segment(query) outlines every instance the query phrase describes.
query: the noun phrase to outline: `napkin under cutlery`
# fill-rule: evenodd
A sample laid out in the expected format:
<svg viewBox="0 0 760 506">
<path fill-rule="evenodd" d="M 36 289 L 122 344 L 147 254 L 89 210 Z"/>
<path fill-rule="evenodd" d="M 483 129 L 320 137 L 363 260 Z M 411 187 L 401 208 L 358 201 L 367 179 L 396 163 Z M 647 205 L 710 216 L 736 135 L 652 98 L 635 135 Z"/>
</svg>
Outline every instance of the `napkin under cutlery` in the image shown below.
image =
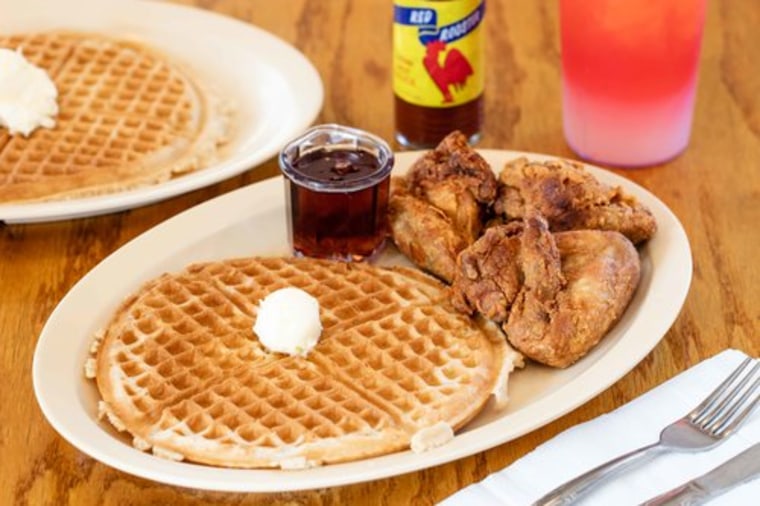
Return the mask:
<svg viewBox="0 0 760 506">
<path fill-rule="evenodd" d="M 616 410 L 563 432 L 506 468 L 458 492 L 441 502 L 438 506 L 508 505 L 527 506 L 553 488 L 585 471 L 621 454 L 656 441 L 662 428 L 692 409 L 747 356 L 738 350 L 727 350 L 700 363 Z M 636 505 L 702 474 L 760 441 L 760 409 L 754 412 L 737 433 L 712 450 L 694 453 L 673 452 L 661 454 L 649 461 L 631 468 L 603 484 L 578 504 L 597 505 L 601 504 Z M 760 479 L 756 479 L 713 499 L 711 506 L 756 504 L 760 493 Z"/>
</svg>

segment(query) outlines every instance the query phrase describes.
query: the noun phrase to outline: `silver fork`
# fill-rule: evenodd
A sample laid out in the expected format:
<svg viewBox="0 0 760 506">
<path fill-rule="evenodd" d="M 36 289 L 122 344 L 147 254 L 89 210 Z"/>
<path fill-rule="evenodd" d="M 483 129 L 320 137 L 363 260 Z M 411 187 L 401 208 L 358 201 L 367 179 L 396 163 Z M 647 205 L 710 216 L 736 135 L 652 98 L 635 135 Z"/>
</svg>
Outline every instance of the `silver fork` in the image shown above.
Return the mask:
<svg viewBox="0 0 760 506">
<path fill-rule="evenodd" d="M 739 426 L 757 406 L 760 395 L 755 395 L 760 385 L 760 377 L 756 378 L 748 388 L 747 383 L 757 374 L 760 363 L 748 357 L 701 403 L 685 416 L 667 426 L 661 431 L 659 441 L 627 453 L 605 463 L 559 486 L 536 501 L 532 506 L 551 506 L 571 504 L 591 491 L 592 487 L 620 471 L 663 452 L 676 450 L 689 451 L 707 450 L 717 445 L 736 430 Z M 741 377 L 745 370 L 754 363 L 752 369 Z"/>
</svg>

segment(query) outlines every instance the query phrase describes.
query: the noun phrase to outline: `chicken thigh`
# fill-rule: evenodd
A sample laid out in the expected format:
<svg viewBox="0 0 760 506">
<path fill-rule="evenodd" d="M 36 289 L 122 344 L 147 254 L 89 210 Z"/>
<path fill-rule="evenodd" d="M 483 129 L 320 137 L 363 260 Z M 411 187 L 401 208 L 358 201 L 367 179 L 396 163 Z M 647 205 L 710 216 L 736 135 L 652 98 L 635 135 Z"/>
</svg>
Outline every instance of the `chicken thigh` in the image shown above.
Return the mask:
<svg viewBox="0 0 760 506">
<path fill-rule="evenodd" d="M 618 187 L 612 187 L 598 181 L 580 164 L 563 160 L 555 160 L 544 162 L 530 162 L 524 158 L 519 158 L 505 165 L 499 176 L 499 193 L 494 205 L 495 212 L 509 220 L 522 218 L 531 210 L 536 210 L 547 218 L 551 231 L 560 231 L 586 229 L 615 230 L 626 236 L 636 245 L 652 237 L 656 230 L 656 222 L 650 211 L 633 197 L 626 194 Z"/>
<path fill-rule="evenodd" d="M 452 282 L 458 253 L 475 241 L 482 231 L 484 210 L 496 197 L 497 185 L 496 176 L 485 160 L 468 145 L 465 137 L 459 132 L 452 132 L 435 149 L 424 154 L 414 163 L 405 177 L 395 177 L 392 181 L 389 205 L 389 222 L 392 237 L 398 249 L 417 265 L 447 282 Z"/>
<path fill-rule="evenodd" d="M 481 238 L 460 254 L 452 287 L 452 302 L 457 310 L 470 314 L 479 313 L 500 323 L 510 343 L 521 352 L 536 361 L 555 367 L 564 368 L 577 361 L 596 345 L 625 311 L 639 282 L 640 264 L 638 253 L 629 239 L 615 231 L 585 230 L 551 233 L 547 222 L 540 214 L 530 213 L 523 221 L 488 228 Z"/>
</svg>

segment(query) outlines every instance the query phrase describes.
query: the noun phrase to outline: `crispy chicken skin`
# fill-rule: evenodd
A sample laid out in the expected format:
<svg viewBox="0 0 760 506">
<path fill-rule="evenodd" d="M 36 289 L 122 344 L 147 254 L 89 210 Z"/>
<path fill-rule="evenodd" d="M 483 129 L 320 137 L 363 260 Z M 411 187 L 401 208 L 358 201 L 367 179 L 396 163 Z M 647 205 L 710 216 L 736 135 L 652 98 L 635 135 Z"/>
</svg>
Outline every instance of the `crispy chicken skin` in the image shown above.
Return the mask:
<svg viewBox="0 0 760 506">
<path fill-rule="evenodd" d="M 400 251 L 419 267 L 436 275 L 447 282 L 452 281 L 456 267 L 456 258 L 459 252 L 468 245 L 460 235 L 456 233 L 449 219 L 444 212 L 423 200 L 406 193 L 392 193 L 389 203 L 389 221 L 394 242 Z"/>
<path fill-rule="evenodd" d="M 477 313 L 501 323 L 510 343 L 528 357 L 550 366 L 564 368 L 577 361 L 595 346 L 622 314 L 632 298 L 640 277 L 640 263 L 637 251 L 629 239 L 616 231 L 582 230 L 550 234 L 547 223 L 540 215 L 531 213 L 525 220 L 489 228 L 480 239 L 461 253 L 451 290 L 452 304 L 459 310 L 469 314 Z"/>
<path fill-rule="evenodd" d="M 505 216 L 507 220 L 523 218 L 529 209 L 535 209 L 547 218 L 551 231 L 590 229 L 619 231 L 636 245 L 647 240 L 656 232 L 656 222 L 650 211 L 618 187 L 611 187 L 598 181 L 579 164 L 563 160 L 554 160 L 546 162 L 530 162 L 524 158 L 519 158 L 507 164 L 499 175 L 499 193 L 493 207 L 496 213 Z"/>
<path fill-rule="evenodd" d="M 462 182 L 456 179 L 448 179 L 428 185 L 424 191 L 424 200 L 443 212 L 448 218 L 454 230 L 460 235 L 467 245 L 473 243 L 479 236 L 483 226 L 480 207 L 472 194 Z"/>
<path fill-rule="evenodd" d="M 398 249 L 419 266 L 447 282 L 452 282 L 458 253 L 475 241 L 483 229 L 483 209 L 492 203 L 497 194 L 497 182 L 496 177 L 487 162 L 468 145 L 465 137 L 459 132 L 453 132 L 441 141 L 438 147 L 424 154 L 414 163 L 405 177 L 396 177 L 392 179 L 389 207 L 389 222 L 392 237 Z"/>
<path fill-rule="evenodd" d="M 505 225 L 490 227 L 481 238 L 461 253 L 458 259 L 451 294 L 452 303 L 457 310 L 468 314 L 479 313 L 499 323 L 505 322 L 509 315 L 510 306 L 522 288 L 526 275 L 526 271 L 530 271 L 532 277 L 537 277 L 540 267 L 536 265 L 526 266 L 526 261 L 541 259 L 545 261 L 553 256 L 559 264 L 559 253 L 549 244 L 550 248 L 541 255 L 535 255 L 531 258 L 526 258 L 531 250 L 541 246 L 529 244 L 523 222 L 512 222 Z M 555 275 L 560 269 L 554 269 L 551 273 Z"/>
<path fill-rule="evenodd" d="M 490 205 L 497 196 L 497 178 L 487 162 L 468 144 L 467 139 L 460 131 L 454 131 L 445 137 L 434 150 L 428 151 L 417 160 L 410 168 L 407 175 L 408 187 L 416 195 L 422 197 L 428 187 L 444 180 L 454 179 L 460 182 L 463 188 L 467 188 L 472 194 L 477 202 Z"/>
</svg>

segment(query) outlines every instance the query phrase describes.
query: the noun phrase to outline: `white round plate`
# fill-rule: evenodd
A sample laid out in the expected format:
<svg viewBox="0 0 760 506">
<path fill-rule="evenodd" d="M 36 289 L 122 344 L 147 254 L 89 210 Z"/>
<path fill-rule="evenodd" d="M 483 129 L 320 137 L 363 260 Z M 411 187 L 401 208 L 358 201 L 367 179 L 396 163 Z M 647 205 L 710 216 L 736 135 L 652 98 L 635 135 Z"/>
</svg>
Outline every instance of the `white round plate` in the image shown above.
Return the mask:
<svg viewBox="0 0 760 506">
<path fill-rule="evenodd" d="M 128 473 L 164 483 L 200 489 L 258 492 L 321 488 L 383 478 L 422 469 L 471 455 L 504 443 L 552 421 L 605 390 L 640 362 L 666 333 L 681 309 L 690 285 L 692 260 L 688 241 L 680 222 L 660 200 L 639 186 L 606 170 L 588 167 L 603 182 L 621 186 L 651 209 L 660 227 L 654 237 L 640 249 L 643 277 L 630 305 L 620 321 L 591 353 L 565 371 L 529 364 L 509 377 L 510 404 L 500 413 L 488 407 L 446 445 L 420 454 L 406 451 L 360 461 L 296 471 L 227 469 L 165 460 L 134 449 L 127 438 L 116 433 L 107 423 L 96 420 L 98 395 L 94 382 L 84 378 L 83 368 L 93 334 L 105 324 L 122 299 L 147 280 L 168 271 L 178 271 L 190 262 L 255 255 L 288 255 L 283 179 L 270 179 L 218 197 L 186 211 L 142 234 L 101 262 L 70 290 L 53 312 L 40 335 L 34 358 L 33 377 L 35 392 L 42 411 L 54 428 L 73 445 L 101 462 Z M 509 159 L 523 154 L 510 151 L 480 150 L 497 171 Z M 403 172 L 420 153 L 398 153 L 395 172 Z M 399 261 L 400 255 L 391 247 L 382 260 L 390 264 Z M 524 154 L 535 160 L 548 157 Z"/>
<path fill-rule="evenodd" d="M 152 203 L 212 184 L 246 171 L 274 156 L 287 142 L 298 135 L 314 121 L 322 106 L 323 86 L 317 71 L 304 55 L 275 36 L 252 25 L 208 11 L 160 2 L 140 0 L 77 0 L 61 1 L 39 0 L 0 0 L 0 34 L 53 30 L 86 31 L 138 41 L 163 52 L 233 103 L 236 111 L 235 130 L 221 160 L 213 165 L 160 184 L 108 195 L 70 200 L 22 204 L 0 204 L 0 220 L 8 223 L 50 221 L 88 216 L 118 211 Z"/>
</svg>

